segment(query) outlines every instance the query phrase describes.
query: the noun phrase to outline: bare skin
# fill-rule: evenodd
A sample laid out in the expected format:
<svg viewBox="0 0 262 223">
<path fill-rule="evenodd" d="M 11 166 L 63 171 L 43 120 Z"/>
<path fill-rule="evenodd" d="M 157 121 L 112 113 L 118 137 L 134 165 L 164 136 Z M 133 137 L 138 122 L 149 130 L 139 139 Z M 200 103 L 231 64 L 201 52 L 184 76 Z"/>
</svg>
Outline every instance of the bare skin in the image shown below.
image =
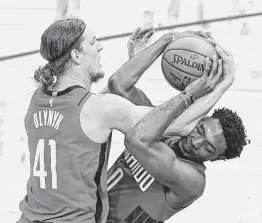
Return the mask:
<svg viewBox="0 0 262 223">
<path fill-rule="evenodd" d="M 189 165 L 183 162 L 179 162 L 174 153 L 168 146 L 170 142 L 159 143 L 159 139 L 162 137 L 161 133 L 165 127 L 160 128 L 161 122 L 156 123 L 156 119 L 157 111 L 151 112 L 147 115 L 148 119 L 143 118 L 145 122 L 151 123 L 135 130 L 138 135 L 133 135 L 130 140 L 130 135 L 126 137 L 126 145 L 130 151 L 134 151 L 138 158 L 140 156 L 142 166 L 149 169 L 151 168 L 150 164 L 155 163 L 159 172 L 150 171 L 153 177 L 170 189 L 167 190 L 166 197 L 169 205 L 175 209 L 178 209 L 191 203 L 202 195 L 205 187 L 205 178 L 197 171 Z M 218 49 L 225 62 L 222 68 L 222 61 L 214 56 L 209 82 L 212 81 L 211 77 L 216 75 L 216 80 L 211 84 L 215 85 L 217 80 L 221 78 L 223 68 L 226 73 L 227 77 L 215 88 L 213 92 L 199 99 L 172 122 L 172 136 L 188 136 L 179 142 L 179 151 L 174 151 L 185 158 L 196 162 L 198 157 L 202 158 L 200 162 L 211 159 L 216 156 L 224 152 L 226 148 L 226 144 L 221 126 L 218 120 L 210 118 L 204 118 L 210 110 L 213 107 L 234 81 L 234 69 L 232 57 L 227 57 L 222 51 Z M 111 76 L 111 92 L 119 95 L 138 105 L 152 105 L 149 99 L 143 91 L 134 86 L 142 75 L 118 76 Z M 133 44 L 128 44 L 128 53 L 132 58 L 135 54 L 137 30 L 135 30 L 129 41 L 133 41 Z M 147 46 L 148 38 L 138 37 L 139 46 L 137 52 L 144 50 Z M 158 109 L 169 110 L 172 108 L 171 101 Z M 148 138 L 142 138 L 147 128 L 155 129 L 155 132 L 150 131 Z M 158 145 L 153 151 L 149 151 L 152 146 L 144 142 L 153 142 Z M 136 137 L 142 140 L 136 145 L 132 143 Z M 160 157 L 170 157 L 171 161 L 158 159 Z M 141 141 L 144 149 L 141 150 Z M 149 163 L 144 162 L 151 158 Z M 187 141 L 191 143 L 189 148 Z M 168 172 L 171 175 L 164 175 Z M 142 119 L 138 125 L 141 125 Z M 172 163 L 175 163 L 172 168 Z M 215 45 L 214 41 L 211 42 Z M 231 69 L 226 68 L 231 67 Z"/>
<path fill-rule="evenodd" d="M 94 95 L 94 93 L 84 105 L 80 115 L 81 126 L 85 134 L 92 140 L 99 143 L 103 143 L 106 142 L 112 130 L 114 129 L 118 130 L 124 134 L 128 131 L 144 116 L 150 111 L 160 114 L 160 117 L 172 114 L 171 110 L 178 108 L 180 115 L 185 108 L 185 102 L 178 96 L 173 97 L 166 102 L 155 108 L 144 106 L 137 106 L 125 99 L 119 96 L 111 94 L 102 94 Z M 145 50 L 134 56 L 115 72 L 115 76 L 123 76 L 120 74 L 124 74 L 127 76 L 140 76 L 156 59 L 163 51 L 165 47 L 171 40 L 173 34 L 166 34 Z M 93 50 L 88 44 L 83 43 L 83 52 L 72 52 L 75 59 L 74 63 L 78 66 L 71 66 L 77 72 L 84 71 L 89 74 L 89 79 L 94 79 L 95 68 L 99 69 L 99 64 L 97 61 L 100 56 L 96 56 Z M 212 64 L 207 59 L 205 74 L 192 85 L 190 90 L 192 95 L 199 95 L 199 93 L 203 91 L 203 86 L 209 85 L 208 80 L 208 75 Z M 93 60 L 94 63 L 98 63 L 98 65 L 94 65 L 87 67 L 83 62 L 88 60 Z M 189 96 L 184 96 L 190 105 L 191 101 Z M 90 85 L 87 80 L 85 88 L 90 89 Z M 169 110 L 163 109 L 167 107 L 171 108 Z M 88 33 L 85 35 L 93 35 L 92 33 Z M 93 72 L 89 71 L 92 66 Z M 89 37 L 85 39 L 92 39 L 94 38 Z M 75 78 L 82 77 L 79 75 Z M 79 81 L 79 84 L 84 83 Z M 166 132 L 168 135 L 168 128 Z M 101 71 L 97 71 L 98 74 Z"/>
<path fill-rule="evenodd" d="M 152 176 L 169 189 L 166 195 L 169 205 L 175 209 L 188 205 L 202 195 L 205 187 L 205 178 L 195 168 L 180 161 L 177 156 L 171 148 L 160 140 L 169 124 L 176 118 L 176 110 L 173 110 L 173 115 L 161 117 L 156 113 L 152 111 L 142 118 L 134 128 L 126 134 L 125 141 L 125 145 L 128 149 L 136 158 L 139 162 Z M 226 144 L 222 129 L 218 120 L 210 118 L 199 123 L 184 141 L 180 140 L 178 148 L 185 158 L 202 162 L 213 159 L 226 150 Z M 216 98 L 220 98 L 221 96 L 233 83 L 235 74 L 233 60 L 231 55 L 224 52 L 218 45 L 216 48 L 219 55 L 223 61 L 223 65 L 224 79 L 215 88 L 212 93 L 205 97 L 212 95 Z M 167 110 L 171 106 L 165 106 Z"/>
</svg>

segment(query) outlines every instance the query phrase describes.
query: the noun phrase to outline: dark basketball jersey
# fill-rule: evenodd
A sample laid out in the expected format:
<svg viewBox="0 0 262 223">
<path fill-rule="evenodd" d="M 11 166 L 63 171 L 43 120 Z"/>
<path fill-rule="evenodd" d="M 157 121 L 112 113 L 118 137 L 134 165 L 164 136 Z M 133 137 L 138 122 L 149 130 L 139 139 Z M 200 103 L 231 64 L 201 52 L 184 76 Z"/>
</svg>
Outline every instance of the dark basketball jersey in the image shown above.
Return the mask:
<svg viewBox="0 0 262 223">
<path fill-rule="evenodd" d="M 90 96 L 92 94 L 80 86 L 73 86 L 63 91 L 55 93 L 41 88 L 37 90 L 33 96 L 27 113 L 25 119 L 25 127 L 27 132 L 30 155 L 30 177 L 27 184 L 27 194 L 24 199 L 20 202 L 20 209 L 23 213 L 19 222 L 35 222 L 62 223 L 69 222 L 78 223 L 83 222 L 87 223 L 101 222 L 105 222 L 109 210 L 106 185 L 107 177 L 107 167 L 108 157 L 111 140 L 111 135 L 106 143 L 102 144 L 97 143 L 88 138 L 82 130 L 80 122 L 80 113 L 83 106 Z"/>
<path fill-rule="evenodd" d="M 107 223 L 151 223 L 162 222 L 168 219 L 176 213 L 185 208 L 184 206 L 177 210 L 172 209 L 168 204 L 166 200 L 166 194 L 167 188 L 158 182 L 143 168 L 129 151 L 126 148 L 121 155 L 112 166 L 108 172 L 108 188 L 109 204 L 110 208 Z M 193 166 L 199 170 L 204 175 L 205 166 L 181 159 L 181 161 Z"/>
</svg>

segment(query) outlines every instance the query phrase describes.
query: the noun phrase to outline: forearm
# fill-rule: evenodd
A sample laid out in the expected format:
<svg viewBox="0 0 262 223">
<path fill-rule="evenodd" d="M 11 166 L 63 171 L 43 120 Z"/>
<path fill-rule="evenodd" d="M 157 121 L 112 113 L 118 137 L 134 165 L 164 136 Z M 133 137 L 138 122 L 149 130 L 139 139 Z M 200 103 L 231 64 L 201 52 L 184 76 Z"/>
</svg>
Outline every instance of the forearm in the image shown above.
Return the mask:
<svg viewBox="0 0 262 223">
<path fill-rule="evenodd" d="M 149 47 L 133 57 L 129 60 L 112 75 L 109 79 L 108 83 L 108 87 L 111 93 L 115 93 L 118 94 L 118 92 L 128 92 L 137 82 L 148 67 L 160 56 L 164 49 L 166 45 L 170 42 L 171 38 L 163 37 L 162 37 Z"/>
<path fill-rule="evenodd" d="M 176 123 L 180 125 L 185 125 L 193 121 L 198 118 L 202 118 L 202 117 L 207 115 L 208 113 L 214 106 L 230 86 L 229 84 L 222 84 L 224 85 L 219 85 L 210 93 L 200 98 L 186 111 L 179 117 L 175 120 Z"/>
<path fill-rule="evenodd" d="M 186 107 L 185 101 L 178 95 L 163 103 L 159 106 L 153 109 L 143 117 L 129 133 L 129 137 L 131 137 L 142 142 L 151 143 L 158 142 L 162 137 L 164 133 L 168 127 L 181 113 L 185 111 Z M 183 94 L 182 96 L 186 99 L 189 105 L 191 100 L 188 95 Z"/>
<path fill-rule="evenodd" d="M 175 134 L 179 136 L 185 136 L 189 134 L 193 129 L 198 122 L 208 114 L 208 113 L 220 99 L 224 93 L 228 90 L 232 83 L 221 83 L 210 93 L 200 98 L 192 105 L 178 117 L 173 121 L 165 132 L 164 136 L 169 135 L 173 135 Z"/>
</svg>

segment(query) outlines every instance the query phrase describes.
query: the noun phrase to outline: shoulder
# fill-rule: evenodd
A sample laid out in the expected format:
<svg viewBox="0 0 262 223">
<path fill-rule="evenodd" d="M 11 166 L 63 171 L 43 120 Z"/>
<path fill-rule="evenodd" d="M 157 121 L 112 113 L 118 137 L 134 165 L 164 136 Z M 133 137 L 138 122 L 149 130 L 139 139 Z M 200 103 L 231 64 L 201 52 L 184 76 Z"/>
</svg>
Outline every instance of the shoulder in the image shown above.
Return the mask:
<svg viewBox="0 0 262 223">
<path fill-rule="evenodd" d="M 185 177 L 183 181 L 181 177 L 179 182 L 175 182 L 175 186 L 167 188 L 166 193 L 166 198 L 169 205 L 174 209 L 180 209 L 186 207 L 195 201 L 202 196 L 205 189 L 206 183 L 206 179 L 204 175 L 198 170 L 190 165 L 187 165 L 187 169 L 182 167 L 181 172 L 181 174 L 185 174 L 186 177 Z"/>
<path fill-rule="evenodd" d="M 82 129 L 86 136 L 87 136 L 92 140 L 98 143 L 102 143 L 106 141 L 108 137 L 111 132 L 111 126 L 119 120 L 117 119 L 122 117 L 120 113 L 117 117 L 117 111 L 119 106 L 117 102 L 117 98 L 115 95 L 105 94 L 92 94 L 89 98 L 84 104 L 80 113 L 80 122 Z"/>
<path fill-rule="evenodd" d="M 90 99 L 97 101 L 99 103 L 103 102 L 104 103 L 109 103 L 113 101 L 120 102 L 127 101 L 126 99 L 119 96 L 115 94 L 107 93 L 101 93 L 97 94 L 93 94 L 91 99 L 91 96 Z"/>
<path fill-rule="evenodd" d="M 91 107 L 99 112 L 99 111 L 103 111 L 105 110 L 109 112 L 116 109 L 120 109 L 120 110 L 124 108 L 123 106 L 129 106 L 133 103 L 131 103 L 127 100 L 126 99 L 114 94 L 107 93 L 105 94 L 95 94 L 91 96 L 88 102 L 83 106 L 87 107 Z"/>
<path fill-rule="evenodd" d="M 180 190 L 182 193 L 186 192 L 191 196 L 198 196 L 198 195 L 203 193 L 206 183 L 206 178 L 204 173 L 203 175 L 203 171 L 200 170 L 200 164 L 193 163 L 193 162 L 178 158 L 174 165 L 176 171 L 180 181 L 175 183 L 174 185 L 179 186 L 177 187 L 170 188 L 172 191 L 178 195 L 181 193 Z"/>
<path fill-rule="evenodd" d="M 90 96 L 89 100 L 86 101 L 81 112 L 81 116 L 92 120 L 102 124 L 105 125 L 110 122 L 115 123 L 119 120 L 123 119 L 124 118 L 126 114 L 128 114 L 130 110 L 132 110 L 135 105 L 130 102 L 127 100 L 119 96 L 114 94 L 107 93 L 105 94 L 94 94 Z"/>
</svg>

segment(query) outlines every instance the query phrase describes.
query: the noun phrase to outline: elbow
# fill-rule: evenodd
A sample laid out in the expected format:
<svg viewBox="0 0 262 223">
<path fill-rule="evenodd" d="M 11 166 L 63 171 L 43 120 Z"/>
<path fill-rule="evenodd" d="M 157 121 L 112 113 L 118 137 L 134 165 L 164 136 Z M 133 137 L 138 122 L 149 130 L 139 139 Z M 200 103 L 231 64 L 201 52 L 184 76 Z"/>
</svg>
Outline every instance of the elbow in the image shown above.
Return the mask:
<svg viewBox="0 0 262 223">
<path fill-rule="evenodd" d="M 139 139 L 136 135 L 137 135 L 133 129 L 131 130 L 125 135 L 124 142 L 125 147 L 129 149 L 135 147 L 139 147 L 140 144 Z"/>
<path fill-rule="evenodd" d="M 108 81 L 108 88 L 110 93 L 117 94 L 115 93 L 119 91 L 119 87 L 118 83 L 117 78 L 113 77 L 110 77 Z"/>
<path fill-rule="evenodd" d="M 129 149 L 130 150 L 132 150 L 132 148 L 147 148 L 149 143 L 145 140 L 142 134 L 137 132 L 135 129 L 131 129 L 125 136 L 124 143 L 125 147 Z"/>
<path fill-rule="evenodd" d="M 123 96 L 125 92 L 125 90 L 120 86 L 122 86 L 121 84 L 121 80 L 120 82 L 119 78 L 112 76 L 114 77 L 110 77 L 108 81 L 108 88 L 110 93 L 115 94 L 121 96 Z"/>
</svg>

